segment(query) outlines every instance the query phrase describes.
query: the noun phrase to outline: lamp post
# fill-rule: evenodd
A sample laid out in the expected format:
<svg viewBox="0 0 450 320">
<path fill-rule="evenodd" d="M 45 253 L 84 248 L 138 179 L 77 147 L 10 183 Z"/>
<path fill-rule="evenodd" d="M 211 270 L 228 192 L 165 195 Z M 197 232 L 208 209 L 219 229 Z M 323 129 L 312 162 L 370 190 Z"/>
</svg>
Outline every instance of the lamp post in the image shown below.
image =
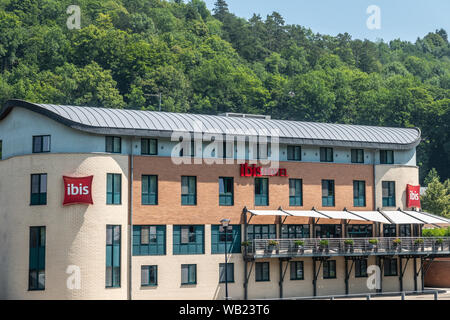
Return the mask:
<svg viewBox="0 0 450 320">
<path fill-rule="evenodd" d="M 221 223 L 220 231 L 225 233 L 225 251 L 224 249 L 225 255 L 225 300 L 228 300 L 228 286 L 227 267 L 227 234 L 228 230 L 230 227 L 229 225 L 230 219 L 223 219 L 220 221 Z"/>
</svg>

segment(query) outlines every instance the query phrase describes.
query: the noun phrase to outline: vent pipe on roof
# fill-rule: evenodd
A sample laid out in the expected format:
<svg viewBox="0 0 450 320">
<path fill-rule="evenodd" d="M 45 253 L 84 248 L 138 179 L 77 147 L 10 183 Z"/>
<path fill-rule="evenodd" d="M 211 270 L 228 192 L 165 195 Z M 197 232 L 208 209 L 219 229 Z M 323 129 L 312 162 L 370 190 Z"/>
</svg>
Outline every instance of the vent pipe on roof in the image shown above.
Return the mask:
<svg viewBox="0 0 450 320">
<path fill-rule="evenodd" d="M 260 115 L 252 114 L 234 113 L 221 113 L 223 114 L 219 114 L 219 116 L 231 117 L 250 118 L 257 119 L 261 119 L 270 120 L 272 116 L 268 115 Z"/>
</svg>

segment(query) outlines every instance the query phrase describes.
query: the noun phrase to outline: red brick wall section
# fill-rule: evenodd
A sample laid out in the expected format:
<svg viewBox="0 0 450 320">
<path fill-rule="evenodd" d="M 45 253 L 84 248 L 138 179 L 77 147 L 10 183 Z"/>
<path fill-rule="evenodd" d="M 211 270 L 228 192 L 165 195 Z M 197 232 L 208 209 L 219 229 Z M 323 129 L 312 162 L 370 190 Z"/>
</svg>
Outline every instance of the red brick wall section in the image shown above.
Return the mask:
<svg viewBox="0 0 450 320">
<path fill-rule="evenodd" d="M 221 219 L 230 218 L 232 224 L 241 224 L 242 210 L 246 205 L 248 209 L 276 209 L 280 207 L 293 210 L 310 210 L 313 206 L 318 209 L 322 209 L 321 190 L 321 179 L 335 179 L 335 207 L 322 208 L 326 210 L 341 210 L 345 207 L 350 210 L 373 210 L 373 165 L 313 163 L 303 163 L 281 162 L 279 167 L 287 169 L 288 177 L 269 177 L 269 207 L 254 207 L 254 177 L 240 177 L 240 164 L 202 165 L 189 164 L 179 165 L 173 164 L 170 158 L 160 157 L 136 156 L 134 160 L 133 205 L 133 224 L 218 224 Z M 141 205 L 141 175 L 158 175 L 158 205 Z M 192 176 L 197 176 L 197 206 L 181 206 L 181 175 Z M 220 206 L 218 197 L 219 187 L 218 181 L 219 177 L 234 177 L 234 206 Z M 303 179 L 303 207 L 289 207 L 289 178 L 296 178 Z M 353 208 L 353 180 L 366 180 L 366 207 Z M 251 222 L 257 224 L 269 224 L 276 223 L 276 218 L 272 216 L 260 217 L 254 216 Z M 306 224 L 310 222 L 309 218 L 287 217 L 286 224 Z M 323 219 L 318 223 L 341 223 L 340 220 Z"/>
<path fill-rule="evenodd" d="M 426 287 L 450 288 L 450 258 L 440 258 L 434 260 L 431 264 L 425 276 L 424 282 Z"/>
</svg>

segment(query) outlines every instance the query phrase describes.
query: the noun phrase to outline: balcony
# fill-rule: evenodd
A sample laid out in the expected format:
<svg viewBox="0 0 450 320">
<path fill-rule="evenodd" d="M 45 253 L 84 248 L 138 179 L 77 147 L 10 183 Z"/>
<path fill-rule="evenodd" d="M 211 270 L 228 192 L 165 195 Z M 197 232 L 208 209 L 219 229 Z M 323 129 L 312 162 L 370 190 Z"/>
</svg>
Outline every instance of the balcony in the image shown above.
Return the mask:
<svg viewBox="0 0 450 320">
<path fill-rule="evenodd" d="M 429 255 L 440 256 L 450 255 L 450 237 L 433 238 L 433 237 L 374 237 L 370 238 L 331 238 L 327 239 L 315 238 L 291 239 L 257 239 L 250 241 L 248 246 L 243 248 L 245 259 L 278 258 L 311 257 L 353 256 L 386 255 L 404 255 L 425 256 Z"/>
</svg>

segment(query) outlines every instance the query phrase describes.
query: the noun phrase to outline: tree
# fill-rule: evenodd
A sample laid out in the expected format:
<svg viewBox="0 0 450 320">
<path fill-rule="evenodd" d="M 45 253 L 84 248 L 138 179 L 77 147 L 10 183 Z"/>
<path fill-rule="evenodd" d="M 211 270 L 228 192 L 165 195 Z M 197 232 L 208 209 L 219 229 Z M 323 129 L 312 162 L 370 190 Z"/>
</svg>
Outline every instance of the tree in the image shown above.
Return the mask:
<svg viewBox="0 0 450 320">
<path fill-rule="evenodd" d="M 450 179 L 448 179 L 443 183 L 441 183 L 438 175 L 436 170 L 433 168 L 426 177 L 425 182 L 427 186 L 427 190 L 421 199 L 423 210 L 434 214 L 446 217 L 450 217 Z"/>
<path fill-rule="evenodd" d="M 216 0 L 216 2 L 214 4 L 214 10 L 213 8 L 214 16 L 215 18 L 223 22 L 226 16 L 230 14 L 229 13 L 228 5 L 225 0 Z"/>
</svg>

